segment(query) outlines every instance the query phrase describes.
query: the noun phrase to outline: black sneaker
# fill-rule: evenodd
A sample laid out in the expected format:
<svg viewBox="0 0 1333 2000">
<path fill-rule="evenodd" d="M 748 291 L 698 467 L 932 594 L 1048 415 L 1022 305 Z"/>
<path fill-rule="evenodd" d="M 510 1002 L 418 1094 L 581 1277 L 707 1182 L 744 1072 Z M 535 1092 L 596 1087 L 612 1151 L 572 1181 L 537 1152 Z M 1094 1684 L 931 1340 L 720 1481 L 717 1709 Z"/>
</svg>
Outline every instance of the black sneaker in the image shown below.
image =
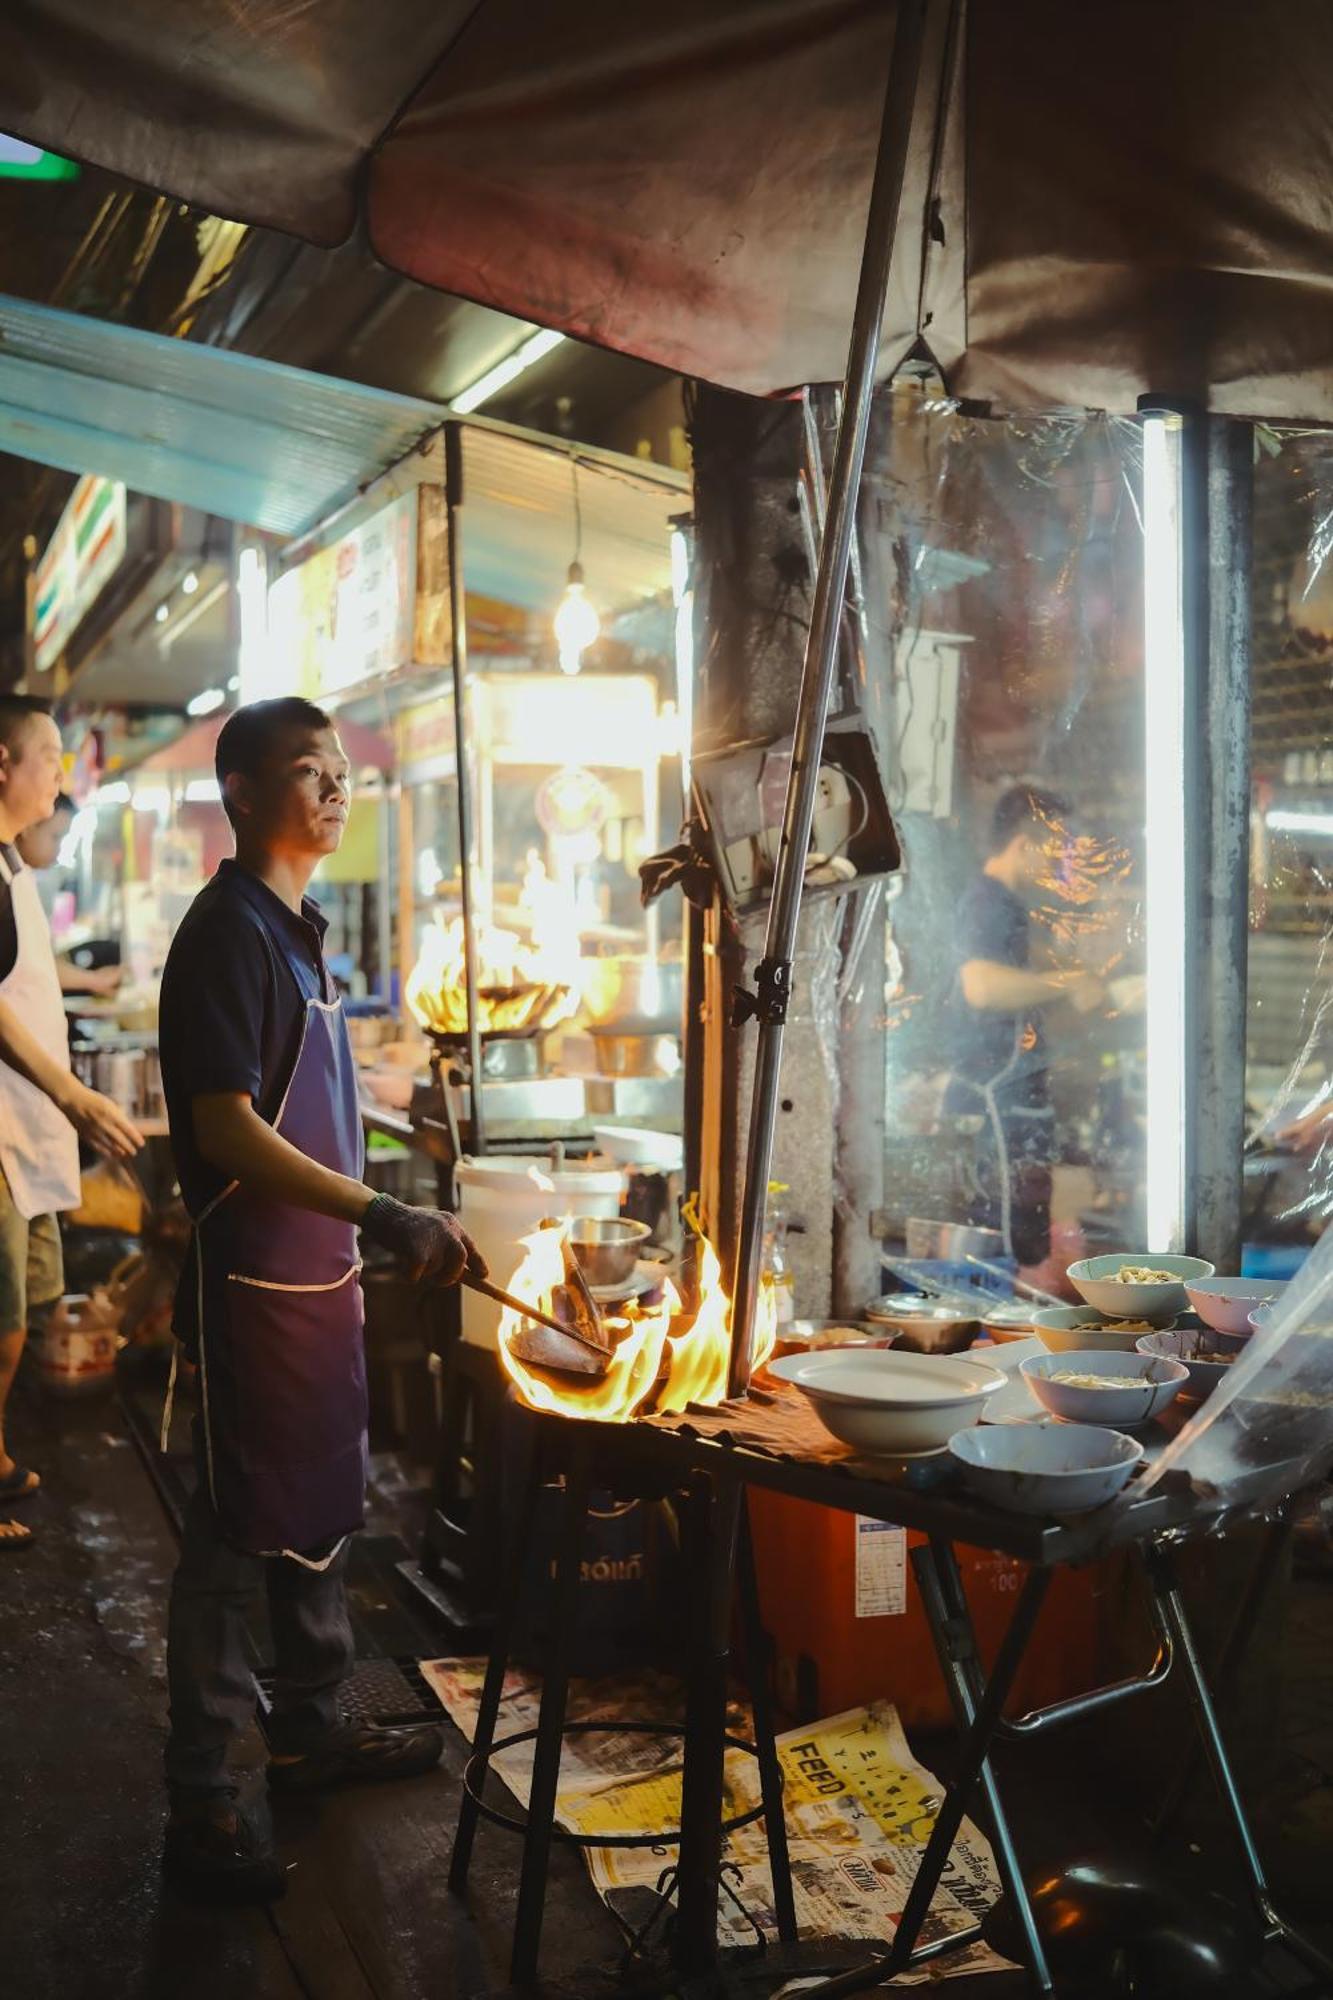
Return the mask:
<svg viewBox="0 0 1333 2000">
<path fill-rule="evenodd" d="M 166 1830 L 162 1864 L 164 1874 L 173 1887 L 204 1900 L 233 1904 L 270 1902 L 285 1895 L 286 1871 L 266 1841 L 228 1800 L 179 1814 L 173 1813 Z"/>
<path fill-rule="evenodd" d="M 421 1776 L 438 1765 L 444 1746 L 443 1732 L 438 1727 L 392 1728 L 346 1723 L 331 1730 L 305 1754 L 284 1761 L 270 1760 L 266 1771 L 271 1790 L 287 1793 L 311 1791 L 347 1783 L 387 1781 Z"/>
</svg>

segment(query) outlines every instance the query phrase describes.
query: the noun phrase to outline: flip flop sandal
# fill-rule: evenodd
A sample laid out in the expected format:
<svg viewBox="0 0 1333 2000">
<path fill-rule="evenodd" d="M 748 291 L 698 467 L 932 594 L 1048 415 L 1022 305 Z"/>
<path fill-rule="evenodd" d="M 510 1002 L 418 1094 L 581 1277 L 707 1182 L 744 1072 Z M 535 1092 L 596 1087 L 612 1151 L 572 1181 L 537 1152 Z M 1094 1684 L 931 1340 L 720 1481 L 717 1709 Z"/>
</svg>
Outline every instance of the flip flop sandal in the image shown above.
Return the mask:
<svg viewBox="0 0 1333 2000">
<path fill-rule="evenodd" d="M 25 1551 L 33 1545 L 35 1538 L 32 1531 L 16 1521 L 0 1521 L 0 1553 Z"/>
<path fill-rule="evenodd" d="M 40 1489 L 41 1481 L 37 1472 L 16 1465 L 14 1470 L 0 1481 L 0 1505 L 6 1505 L 32 1496 Z"/>
</svg>

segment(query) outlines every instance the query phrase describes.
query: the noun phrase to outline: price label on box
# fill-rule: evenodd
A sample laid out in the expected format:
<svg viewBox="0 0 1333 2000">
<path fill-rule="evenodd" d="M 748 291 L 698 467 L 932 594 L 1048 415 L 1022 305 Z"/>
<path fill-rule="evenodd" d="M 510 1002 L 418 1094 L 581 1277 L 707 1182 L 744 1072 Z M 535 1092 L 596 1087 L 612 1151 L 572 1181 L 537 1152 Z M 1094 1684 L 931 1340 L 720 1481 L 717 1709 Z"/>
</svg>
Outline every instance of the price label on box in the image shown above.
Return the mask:
<svg viewBox="0 0 1333 2000">
<path fill-rule="evenodd" d="M 857 1618 L 903 1614 L 906 1609 L 906 1532 L 903 1528 L 858 1515 L 855 1519 L 855 1614 Z"/>
</svg>

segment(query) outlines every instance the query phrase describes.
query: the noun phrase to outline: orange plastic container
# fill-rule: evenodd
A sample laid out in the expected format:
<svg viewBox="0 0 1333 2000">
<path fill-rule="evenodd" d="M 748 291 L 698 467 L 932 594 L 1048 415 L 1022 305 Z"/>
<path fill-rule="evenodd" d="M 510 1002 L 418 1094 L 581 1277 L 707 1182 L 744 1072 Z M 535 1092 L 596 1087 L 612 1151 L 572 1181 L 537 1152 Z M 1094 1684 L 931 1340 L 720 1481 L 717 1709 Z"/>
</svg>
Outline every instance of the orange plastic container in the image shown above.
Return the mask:
<svg viewBox="0 0 1333 2000">
<path fill-rule="evenodd" d="M 799 1723 L 880 1698 L 892 1699 L 906 1725 L 927 1729 L 951 1726 L 953 1714 L 915 1582 L 909 1553 L 924 1537 L 907 1531 L 901 1593 L 897 1586 L 897 1562 L 904 1543 L 887 1540 L 905 1532 L 863 1525 L 859 1563 L 857 1516 L 752 1487 L 748 1496 L 764 1625 L 775 1640 L 777 1696 Z M 1010 1715 L 1093 1688 L 1100 1680 L 1100 1604 L 1111 1588 L 1110 1563 L 1056 1571 L 1008 1707 Z M 958 1558 L 983 1661 L 989 1667 L 1017 1600 L 1027 1566 L 994 1552 L 959 1547 Z M 886 1612 L 869 1608 L 901 1595 L 903 1609 Z"/>
</svg>

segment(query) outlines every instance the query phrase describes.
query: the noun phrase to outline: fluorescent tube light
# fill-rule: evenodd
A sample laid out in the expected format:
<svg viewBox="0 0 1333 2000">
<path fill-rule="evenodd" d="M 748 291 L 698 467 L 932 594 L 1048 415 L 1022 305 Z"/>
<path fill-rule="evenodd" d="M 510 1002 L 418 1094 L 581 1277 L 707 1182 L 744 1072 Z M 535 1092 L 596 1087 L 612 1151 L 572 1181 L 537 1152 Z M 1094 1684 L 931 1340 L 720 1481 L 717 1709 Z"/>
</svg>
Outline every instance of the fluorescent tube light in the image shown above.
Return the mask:
<svg viewBox="0 0 1333 2000">
<path fill-rule="evenodd" d="M 471 383 L 452 399 L 451 408 L 459 414 L 468 414 L 492 398 L 566 339 L 563 333 L 550 329 L 541 329 L 526 339 L 506 357 Z"/>
<path fill-rule="evenodd" d="M 1271 809 L 1265 813 L 1265 825 L 1272 831 L 1319 836 L 1333 836 L 1333 815 L 1282 809 Z"/>
<path fill-rule="evenodd" d="M 212 687 L 202 691 L 189 700 L 186 705 L 186 713 L 192 717 L 201 717 L 211 713 L 224 704 L 226 697 L 222 688 Z"/>
<path fill-rule="evenodd" d="M 1146 413 L 1143 423 L 1144 610 L 1146 862 L 1146 1249 L 1154 1253 L 1183 1249 L 1186 1220 L 1186 1117 L 1185 1084 L 1187 887 L 1185 861 L 1186 826 L 1183 781 L 1185 732 L 1186 660 L 1183 603 L 1182 497 L 1183 477 L 1183 419 L 1172 412 Z"/>
</svg>

